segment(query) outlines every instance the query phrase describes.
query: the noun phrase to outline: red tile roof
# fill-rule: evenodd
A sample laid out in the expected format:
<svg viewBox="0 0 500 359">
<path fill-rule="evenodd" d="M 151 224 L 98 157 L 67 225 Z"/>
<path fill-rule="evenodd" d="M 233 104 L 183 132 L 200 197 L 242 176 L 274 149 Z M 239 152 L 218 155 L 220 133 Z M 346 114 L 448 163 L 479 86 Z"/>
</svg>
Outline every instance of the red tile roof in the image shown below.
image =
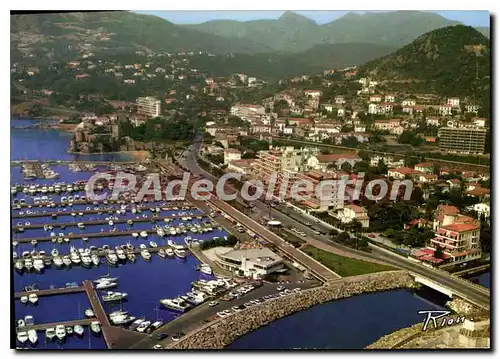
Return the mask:
<svg viewBox="0 0 500 359">
<path fill-rule="evenodd" d="M 458 232 L 458 233 L 471 231 L 480 229 L 479 228 L 479 226 L 475 224 L 458 223 L 454 223 L 456 224 L 453 224 L 441 227 L 442 228 L 451 231 Z"/>
<path fill-rule="evenodd" d="M 360 158 L 357 154 L 353 153 L 343 153 L 341 154 L 334 154 L 318 155 L 317 158 L 320 163 L 334 162 L 342 159 L 346 159 L 350 160 L 352 159 L 356 159 L 360 160 Z"/>
</svg>

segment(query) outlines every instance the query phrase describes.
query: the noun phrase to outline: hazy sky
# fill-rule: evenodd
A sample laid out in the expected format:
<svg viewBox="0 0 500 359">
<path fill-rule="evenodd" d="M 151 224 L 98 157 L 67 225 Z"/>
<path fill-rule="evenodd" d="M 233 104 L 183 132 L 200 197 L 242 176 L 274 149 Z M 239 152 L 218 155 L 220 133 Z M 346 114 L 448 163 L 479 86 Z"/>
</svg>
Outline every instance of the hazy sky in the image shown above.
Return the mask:
<svg viewBox="0 0 500 359">
<path fill-rule="evenodd" d="M 136 11 L 134 12 L 159 16 L 177 24 L 198 23 L 218 19 L 229 19 L 241 21 L 245 21 L 259 19 L 277 19 L 284 11 L 237 11 L 229 10 L 227 11 Z M 470 26 L 489 26 L 489 11 L 432 11 L 451 20 L 461 21 L 463 23 Z M 335 19 L 344 15 L 350 11 L 294 11 L 312 19 L 321 24 L 333 21 Z M 359 13 L 364 13 L 367 11 L 352 11 Z"/>
</svg>

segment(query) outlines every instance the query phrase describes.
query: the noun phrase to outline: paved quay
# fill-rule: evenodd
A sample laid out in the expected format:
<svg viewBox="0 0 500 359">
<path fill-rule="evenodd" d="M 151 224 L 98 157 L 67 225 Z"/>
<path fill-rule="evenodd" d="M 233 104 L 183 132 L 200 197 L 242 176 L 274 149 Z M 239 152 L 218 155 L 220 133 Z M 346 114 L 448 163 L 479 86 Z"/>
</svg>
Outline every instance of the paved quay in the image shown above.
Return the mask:
<svg viewBox="0 0 500 359">
<path fill-rule="evenodd" d="M 401 288 L 413 288 L 415 283 L 412 277 L 405 271 L 391 271 L 353 277 L 343 278 L 323 286 L 301 291 L 290 295 L 273 299 L 222 318 L 217 319 L 201 326 L 189 333 L 179 341 L 167 344 L 166 349 L 182 350 L 191 349 L 222 349 L 239 337 L 281 318 L 299 311 L 307 309 L 319 304 L 356 295 L 391 290 Z"/>
<path fill-rule="evenodd" d="M 290 290 L 298 287 L 304 290 L 315 287 L 322 284 L 314 279 L 300 283 L 288 283 L 282 284 L 265 282 L 261 287 L 257 288 L 238 299 L 230 301 L 218 301 L 218 305 L 214 307 L 209 306 L 208 301 L 184 314 L 152 333 L 152 337 L 146 337 L 141 341 L 131 346 L 130 349 L 151 349 L 156 344 L 160 344 L 163 346 L 173 343 L 171 336 L 176 333 L 181 332 L 187 333 L 195 330 L 207 322 L 217 319 L 216 313 L 246 303 L 252 300 L 259 299 L 264 296 L 277 293 L 277 286 L 281 285 Z M 170 336 L 160 342 L 154 338 L 157 333 L 166 333 Z"/>
</svg>

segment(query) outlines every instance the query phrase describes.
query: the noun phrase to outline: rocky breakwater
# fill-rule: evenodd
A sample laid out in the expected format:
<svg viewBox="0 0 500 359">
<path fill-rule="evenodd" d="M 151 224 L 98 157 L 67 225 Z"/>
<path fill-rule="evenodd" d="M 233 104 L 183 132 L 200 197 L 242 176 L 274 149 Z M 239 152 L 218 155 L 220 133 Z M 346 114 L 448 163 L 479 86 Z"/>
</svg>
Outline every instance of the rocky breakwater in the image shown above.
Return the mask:
<svg viewBox="0 0 500 359">
<path fill-rule="evenodd" d="M 390 271 L 339 279 L 326 285 L 270 300 L 260 305 L 248 308 L 243 311 L 233 314 L 228 317 L 216 320 L 190 333 L 182 340 L 171 345 L 168 349 L 221 349 L 228 345 L 239 337 L 251 331 L 255 330 L 276 320 L 299 311 L 307 309 L 315 305 L 360 294 L 384 291 L 405 288 L 414 288 L 416 284 L 411 276 L 405 271 Z"/>
</svg>

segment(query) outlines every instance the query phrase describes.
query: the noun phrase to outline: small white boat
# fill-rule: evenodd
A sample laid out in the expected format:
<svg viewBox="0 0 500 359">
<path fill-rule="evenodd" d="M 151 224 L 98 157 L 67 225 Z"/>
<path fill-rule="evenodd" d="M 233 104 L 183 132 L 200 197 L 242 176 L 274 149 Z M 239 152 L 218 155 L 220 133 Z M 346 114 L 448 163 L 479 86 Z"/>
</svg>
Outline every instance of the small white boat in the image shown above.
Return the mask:
<svg viewBox="0 0 500 359">
<path fill-rule="evenodd" d="M 82 336 L 84 334 L 84 330 L 83 326 L 79 325 L 75 325 L 73 329 L 75 334 L 79 336 Z"/>
<path fill-rule="evenodd" d="M 108 223 L 110 226 L 114 226 L 114 222 L 111 220 L 109 220 Z"/>
<path fill-rule="evenodd" d="M 57 327 L 56 325 L 55 333 L 56 337 L 61 341 L 63 341 L 66 335 L 66 328 L 62 325 L 58 325 Z"/>
<path fill-rule="evenodd" d="M 85 313 L 84 313 L 86 317 L 90 318 L 95 316 L 95 315 L 92 309 L 89 308 L 85 310 Z"/>
<path fill-rule="evenodd" d="M 54 339 L 56 335 L 56 331 L 55 328 L 47 328 L 45 332 L 45 336 L 47 340 L 51 340 L 50 341 Z"/>
<path fill-rule="evenodd" d="M 186 258 L 187 256 L 187 252 L 183 249 L 176 249 L 178 248 L 174 249 L 174 253 L 177 257 L 182 258 Z"/>
<path fill-rule="evenodd" d="M 140 249 L 147 249 L 147 246 L 146 245 L 141 243 L 139 246 Z"/>
<path fill-rule="evenodd" d="M 27 332 L 21 332 L 17 333 L 17 339 L 21 344 L 25 343 L 28 339 L 29 337 Z"/>
<path fill-rule="evenodd" d="M 94 254 L 92 256 L 91 254 L 91 259 L 93 264 L 96 266 L 98 266 L 100 264 L 100 260 L 98 256 Z"/>
<path fill-rule="evenodd" d="M 141 231 L 140 234 L 141 237 L 146 238 L 148 235 L 146 231 Z"/>
<path fill-rule="evenodd" d="M 30 343 L 35 344 L 38 340 L 37 331 L 32 329 L 28 331 L 28 338 L 30 342 Z"/>
<path fill-rule="evenodd" d="M 152 241 L 149 242 L 151 243 L 149 243 L 152 248 L 157 248 L 158 246 L 156 242 Z"/>
<path fill-rule="evenodd" d="M 57 256 L 53 258 L 53 262 L 56 267 L 60 268 L 64 263 L 61 257 L 59 256 Z"/>
<path fill-rule="evenodd" d="M 213 272 L 211 267 L 209 265 L 205 264 L 201 264 L 200 268 L 200 272 L 201 272 L 208 275 L 212 275 Z"/>
<path fill-rule="evenodd" d="M 32 241 L 31 239 L 31 244 L 34 246 L 38 245 L 37 244 L 37 240 L 33 239 Z"/>
<path fill-rule="evenodd" d="M 30 294 L 29 294 L 28 298 L 30 303 L 32 304 L 36 304 L 38 301 L 38 296 L 34 293 Z"/>
<path fill-rule="evenodd" d="M 81 223 L 81 222 L 77 224 L 78 228 L 82 229 L 86 228 L 85 227 L 84 223 Z"/>
<path fill-rule="evenodd" d="M 167 255 L 167 256 L 172 257 L 175 255 L 175 254 L 172 248 L 167 248 L 165 251 Z"/>
<path fill-rule="evenodd" d="M 17 327 L 20 328 L 24 327 L 26 325 L 24 319 L 18 319 L 17 322 Z"/>
<path fill-rule="evenodd" d="M 28 303 L 29 298 L 27 297 L 29 296 L 21 296 L 20 301 L 22 301 L 20 302 L 24 304 Z"/>
<path fill-rule="evenodd" d="M 15 262 L 14 266 L 16 270 L 21 272 L 24 268 L 24 260 L 20 259 Z"/>
<path fill-rule="evenodd" d="M 165 249 L 161 248 L 158 252 L 158 255 L 162 258 L 166 258 L 167 255 Z"/>
<path fill-rule="evenodd" d="M 72 262 L 71 258 L 69 257 L 71 256 L 66 255 L 62 257 L 63 264 L 67 266 L 71 266 Z"/>
<path fill-rule="evenodd" d="M 82 240 L 85 242 L 87 242 L 89 238 L 87 237 L 82 237 Z"/>
<path fill-rule="evenodd" d="M 55 257 L 59 255 L 59 250 L 58 252 L 57 248 L 53 248 L 51 252 L 51 254 L 54 258 Z"/>
<path fill-rule="evenodd" d="M 143 249 L 141 252 L 141 256 L 142 256 L 144 260 L 149 260 L 151 259 L 151 255 L 149 251 L 147 249 Z"/>
<path fill-rule="evenodd" d="M 132 236 L 135 238 L 138 238 L 139 236 L 139 234 L 134 232 L 133 234 L 132 232 Z"/>
<path fill-rule="evenodd" d="M 100 322 L 95 321 L 90 324 L 90 326 L 91 330 L 95 333 L 97 334 L 101 332 L 101 327 L 99 323 Z"/>
<path fill-rule="evenodd" d="M 73 328 L 71 326 L 67 326 L 66 329 L 66 333 L 69 335 L 73 334 Z"/>
</svg>

